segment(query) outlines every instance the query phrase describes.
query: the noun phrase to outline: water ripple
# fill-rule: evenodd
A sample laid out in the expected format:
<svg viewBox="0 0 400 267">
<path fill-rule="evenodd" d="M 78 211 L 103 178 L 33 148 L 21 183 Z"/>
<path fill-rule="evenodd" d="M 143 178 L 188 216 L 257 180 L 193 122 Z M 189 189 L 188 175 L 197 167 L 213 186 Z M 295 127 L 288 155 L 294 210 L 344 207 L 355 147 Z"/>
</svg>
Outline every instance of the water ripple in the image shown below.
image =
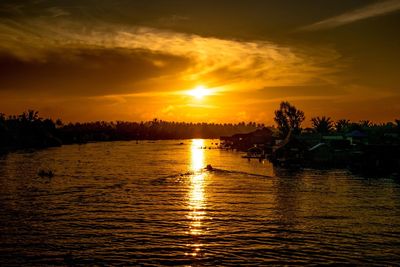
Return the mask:
<svg viewBox="0 0 400 267">
<path fill-rule="evenodd" d="M 365 179 L 341 170 L 300 170 L 295 172 L 282 169 L 274 169 L 266 162 L 246 162 L 236 153 L 217 150 L 202 150 L 199 146 L 210 146 L 211 141 L 195 140 L 176 147 L 176 141 L 159 141 L 152 143 L 118 142 L 68 146 L 26 154 L 22 153 L 11 154 L 0 160 L 0 266 L 122 266 L 193 265 L 198 266 L 321 265 L 397 265 L 400 259 L 400 187 L 397 181 L 389 179 Z M 54 170 L 55 176 L 50 179 L 42 179 L 36 175 L 40 168 Z M 208 163 L 214 167 L 212 171 L 203 169 Z"/>
</svg>

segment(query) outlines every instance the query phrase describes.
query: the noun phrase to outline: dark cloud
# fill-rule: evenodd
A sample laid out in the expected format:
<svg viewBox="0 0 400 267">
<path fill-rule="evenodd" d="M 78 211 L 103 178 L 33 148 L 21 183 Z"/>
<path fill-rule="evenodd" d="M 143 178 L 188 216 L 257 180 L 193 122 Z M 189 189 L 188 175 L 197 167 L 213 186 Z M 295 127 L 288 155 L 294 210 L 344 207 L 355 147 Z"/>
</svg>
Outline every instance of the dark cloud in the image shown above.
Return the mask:
<svg viewBox="0 0 400 267">
<path fill-rule="evenodd" d="M 148 52 L 140 50 L 112 49 L 92 49 L 85 49 L 49 51 L 40 59 L 29 60 L 21 59 L 9 54 L 0 54 L 0 90 L 24 93 L 33 93 L 37 92 L 54 94 L 90 96 L 98 95 L 130 93 L 139 92 L 144 90 L 135 86 L 138 82 L 180 72 L 184 70 L 190 63 L 188 59 L 176 56 Z"/>
</svg>

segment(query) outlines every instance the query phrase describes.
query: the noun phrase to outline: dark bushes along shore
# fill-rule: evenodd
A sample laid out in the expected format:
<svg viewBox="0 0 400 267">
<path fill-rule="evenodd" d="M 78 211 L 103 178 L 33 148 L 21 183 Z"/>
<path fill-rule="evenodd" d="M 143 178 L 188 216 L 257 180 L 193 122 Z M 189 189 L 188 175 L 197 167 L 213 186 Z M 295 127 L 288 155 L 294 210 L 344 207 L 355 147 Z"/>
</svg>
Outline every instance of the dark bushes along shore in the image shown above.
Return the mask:
<svg viewBox="0 0 400 267">
<path fill-rule="evenodd" d="M 95 122 L 63 124 L 60 120 L 54 121 L 51 119 L 46 119 L 40 118 L 37 111 L 29 110 L 19 115 L 6 116 L 0 112 L 0 153 L 16 149 L 37 148 L 43 148 L 57 146 L 64 144 L 84 143 L 98 141 L 137 140 L 187 139 L 196 138 L 218 138 L 223 135 L 231 135 L 236 133 L 251 132 L 258 128 L 264 126 L 254 122 L 246 123 L 243 122 L 235 124 L 227 123 L 222 124 L 208 123 L 200 123 L 168 122 L 156 119 L 146 122 L 127 122 L 123 121 L 109 122 L 99 121 Z"/>
</svg>

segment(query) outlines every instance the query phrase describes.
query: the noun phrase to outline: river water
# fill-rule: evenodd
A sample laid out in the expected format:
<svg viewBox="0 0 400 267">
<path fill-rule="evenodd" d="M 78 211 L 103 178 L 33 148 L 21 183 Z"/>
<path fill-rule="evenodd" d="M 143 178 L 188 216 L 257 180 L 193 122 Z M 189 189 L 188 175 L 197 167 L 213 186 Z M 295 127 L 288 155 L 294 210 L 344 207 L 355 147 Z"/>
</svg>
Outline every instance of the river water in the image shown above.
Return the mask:
<svg viewBox="0 0 400 267">
<path fill-rule="evenodd" d="M 92 143 L 83 145 L 72 145 L 32 152 L 12 153 L 0 159 L 0 266 L 93 266 L 138 265 L 142 266 L 173 265 L 197 266 L 244 265 L 340 264 L 363 265 L 394 265 L 400 263 L 400 181 L 389 177 L 365 178 L 354 175 L 344 170 L 312 170 L 290 171 L 274 168 L 267 162 L 247 161 L 234 152 L 214 149 L 216 140 L 186 140 L 182 141 L 157 141 Z M 55 176 L 51 178 L 39 177 L 37 173 L 41 169 L 54 171 Z M 211 163 L 215 170 L 207 171 L 202 168 Z"/>
</svg>

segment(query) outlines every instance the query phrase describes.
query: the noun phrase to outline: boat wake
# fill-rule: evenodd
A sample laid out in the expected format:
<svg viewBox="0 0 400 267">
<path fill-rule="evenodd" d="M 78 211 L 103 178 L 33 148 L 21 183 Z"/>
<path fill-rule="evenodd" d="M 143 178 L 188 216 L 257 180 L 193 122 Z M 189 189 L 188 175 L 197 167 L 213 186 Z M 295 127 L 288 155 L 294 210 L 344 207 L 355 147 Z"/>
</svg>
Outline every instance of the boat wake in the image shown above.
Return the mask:
<svg viewBox="0 0 400 267">
<path fill-rule="evenodd" d="M 232 170 L 228 170 L 217 168 L 211 167 L 211 165 L 206 165 L 208 166 L 204 168 L 197 171 L 191 171 L 165 176 L 154 179 L 151 183 L 154 184 L 160 184 L 168 182 L 183 182 L 185 177 L 196 175 L 199 175 L 205 173 L 213 173 L 231 175 L 243 175 L 252 177 L 271 178 L 273 177 L 271 176 L 265 175 L 252 173 L 248 172 Z"/>
<path fill-rule="evenodd" d="M 207 170 L 205 171 L 212 172 L 220 173 L 231 174 L 240 174 L 248 176 L 258 177 L 267 178 L 272 178 L 272 176 L 264 175 L 260 174 L 256 174 L 242 171 L 231 170 L 227 170 L 216 168 L 212 168 L 212 170 Z"/>
</svg>

